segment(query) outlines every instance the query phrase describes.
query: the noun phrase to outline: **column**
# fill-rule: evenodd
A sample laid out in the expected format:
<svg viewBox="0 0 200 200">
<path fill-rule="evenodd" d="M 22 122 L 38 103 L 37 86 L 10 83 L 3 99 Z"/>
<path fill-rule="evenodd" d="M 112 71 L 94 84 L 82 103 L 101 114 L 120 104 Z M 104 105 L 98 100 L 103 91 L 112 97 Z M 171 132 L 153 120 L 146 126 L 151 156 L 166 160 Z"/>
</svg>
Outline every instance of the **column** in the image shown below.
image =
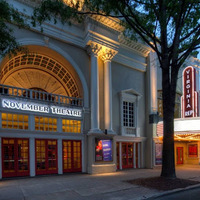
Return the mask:
<svg viewBox="0 0 200 200">
<path fill-rule="evenodd" d="M 107 129 L 107 132 L 110 133 L 114 133 L 112 125 L 112 78 L 111 65 L 111 61 L 114 56 L 117 52 L 113 50 L 107 49 L 106 50 L 105 49 L 101 55 L 101 57 L 104 62 L 104 105 L 105 125 L 105 129 Z"/>
<path fill-rule="evenodd" d="M 139 142 L 141 143 L 138 143 L 138 168 L 141 168 L 141 158 L 142 160 L 141 155 L 142 155 L 141 148 L 142 150 L 141 145 L 143 143 Z"/>
<path fill-rule="evenodd" d="M 134 141 L 133 146 L 133 168 L 136 168 L 136 143 Z"/>
<path fill-rule="evenodd" d="M 99 81 L 98 62 L 98 56 L 100 51 L 102 47 L 101 46 L 97 44 L 92 42 L 91 44 L 90 42 L 90 47 L 89 52 L 91 56 L 91 128 L 90 133 L 102 133 L 102 132 L 99 127 L 100 123 L 99 104 Z"/>
<path fill-rule="evenodd" d="M 122 170 L 122 142 L 119 142 L 119 169 Z"/>
<path fill-rule="evenodd" d="M 150 114 L 155 113 L 157 113 L 157 72 L 156 57 L 155 52 L 153 52 L 151 51 L 149 55 L 150 59 L 150 65 L 149 70 L 150 68 L 150 75 L 149 73 L 150 79 L 149 78 L 150 83 Z"/>
<path fill-rule="evenodd" d="M 35 164 L 36 166 L 35 159 L 35 138 L 30 138 L 29 142 L 30 154 L 30 176 L 33 177 L 35 176 Z"/>
<path fill-rule="evenodd" d="M 62 150 L 62 139 L 58 139 L 58 148 L 57 146 L 58 150 L 58 174 L 63 174 L 63 159 L 62 161 L 63 156 L 61 155 L 63 155 Z"/>
</svg>

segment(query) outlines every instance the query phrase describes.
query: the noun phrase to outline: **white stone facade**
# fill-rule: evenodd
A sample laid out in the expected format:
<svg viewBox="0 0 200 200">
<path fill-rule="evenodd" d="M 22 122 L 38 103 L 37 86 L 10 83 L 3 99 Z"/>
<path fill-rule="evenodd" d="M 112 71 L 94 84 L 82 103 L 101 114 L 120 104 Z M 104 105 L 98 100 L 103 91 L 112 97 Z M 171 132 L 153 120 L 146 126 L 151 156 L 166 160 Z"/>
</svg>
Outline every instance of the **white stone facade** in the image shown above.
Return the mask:
<svg viewBox="0 0 200 200">
<path fill-rule="evenodd" d="M 157 72 L 150 70 L 149 54 L 151 49 L 144 45 L 127 39 L 122 36 L 123 28 L 120 26 L 119 21 L 107 18 L 98 17 L 90 18 L 88 16 L 82 24 L 75 23 L 70 26 L 66 24 L 46 22 L 43 25 L 43 33 L 40 32 L 40 27 L 30 28 L 30 30 L 18 29 L 13 25 L 10 26 L 14 29 L 14 35 L 19 43 L 23 46 L 27 47 L 32 57 L 28 59 L 23 60 L 23 55 L 18 55 L 13 58 L 5 57 L 0 61 L 1 85 L 8 85 L 12 87 L 28 89 L 21 97 L 15 94 L 14 99 L 23 99 L 30 98 L 30 96 L 22 96 L 28 94 L 29 90 L 33 90 L 38 89 L 50 94 L 55 94 L 59 96 L 67 96 L 75 98 L 77 103 L 77 98 L 83 99 L 83 103 L 80 108 L 82 110 L 81 125 L 81 133 L 63 133 L 62 128 L 62 122 L 63 116 L 57 116 L 57 128 L 55 132 L 47 131 L 36 131 L 35 126 L 35 116 L 39 113 L 26 111 L 25 113 L 29 116 L 29 126 L 28 130 L 20 130 L 5 128 L 0 124 L 0 143 L 2 147 L 3 138 L 28 138 L 29 142 L 29 176 L 35 176 L 37 171 L 35 167 L 36 163 L 35 151 L 36 139 L 56 140 L 57 148 L 57 173 L 60 174 L 64 173 L 63 168 L 63 140 L 72 141 L 81 141 L 81 171 L 91 173 L 114 172 L 118 169 L 129 168 L 139 168 L 152 167 L 152 132 L 148 129 L 149 119 L 149 114 L 153 114 L 156 108 L 154 96 L 149 93 L 150 89 L 155 90 L 155 86 L 149 76 Z M 95 144 L 98 139 L 103 140 L 109 140 L 113 143 L 111 149 L 112 159 L 109 161 L 98 162 L 95 157 Z M 33 9 L 27 1 L 16 1 L 10 1 L 17 8 L 22 11 L 24 8 L 29 14 Z M 122 105 L 124 100 L 131 98 L 131 102 L 134 104 L 134 108 L 128 108 L 128 115 L 124 110 Z M 0 108 L 2 113 L 10 113 L 25 114 L 20 110 L 3 108 L 1 103 Z M 129 116 L 128 120 L 134 121 L 134 126 L 126 127 L 123 118 L 125 114 Z M 2 168 L 4 160 L 0 159 L 0 179 L 5 175 Z M 55 117 L 54 114 L 41 114 L 40 112 L 39 116 L 44 117 Z M 129 148 L 133 152 L 132 157 L 128 160 Z M 38 102 L 38 99 L 31 97 L 30 102 Z M 67 117 L 68 120 L 77 120 L 77 117 Z M 1 92 L 0 99 L 6 96 Z M 61 97 L 54 96 L 53 101 L 57 98 Z M 123 158 L 123 152 L 127 154 Z M 73 109 L 72 100 L 70 105 Z M 52 105 L 49 100 L 47 104 Z M 45 104 L 40 98 L 40 102 Z"/>
</svg>

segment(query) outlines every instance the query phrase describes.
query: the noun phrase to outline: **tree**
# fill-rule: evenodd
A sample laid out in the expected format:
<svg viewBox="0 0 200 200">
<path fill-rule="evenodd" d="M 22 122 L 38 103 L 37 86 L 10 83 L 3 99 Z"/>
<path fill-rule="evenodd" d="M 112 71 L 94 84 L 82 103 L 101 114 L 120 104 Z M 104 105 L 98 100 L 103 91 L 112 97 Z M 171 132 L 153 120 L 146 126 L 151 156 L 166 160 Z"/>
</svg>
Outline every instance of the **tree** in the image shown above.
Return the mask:
<svg viewBox="0 0 200 200">
<path fill-rule="evenodd" d="M 13 30 L 10 25 L 10 24 L 14 24 L 18 26 L 20 28 L 24 28 L 29 26 L 25 23 L 25 17 L 19 11 L 15 9 L 4 0 L 0 0 L 0 56 L 3 56 L 7 54 L 7 53 L 10 55 L 14 53 L 14 54 L 18 51 L 24 51 L 25 49 L 21 47 L 20 46 L 16 41 L 15 37 L 13 35 Z"/>
<path fill-rule="evenodd" d="M 45 20 L 60 18 L 62 22 L 69 22 L 69 19 L 76 17 L 79 19 L 85 15 L 100 15 L 109 16 L 122 19 L 120 20 L 126 28 L 126 33 L 133 38 L 140 38 L 156 52 L 162 71 L 163 120 L 164 124 L 163 151 L 163 161 L 161 177 L 176 178 L 174 155 L 174 116 L 175 100 L 177 80 L 178 73 L 180 68 L 186 59 L 192 52 L 200 47 L 200 4 L 198 0 L 116 0 L 87 0 L 74 3 L 74 5 L 72 0 L 69 7 L 60 0 L 44 0 L 40 8 L 36 9 L 34 15 L 34 20 L 39 20 L 40 24 Z"/>
</svg>

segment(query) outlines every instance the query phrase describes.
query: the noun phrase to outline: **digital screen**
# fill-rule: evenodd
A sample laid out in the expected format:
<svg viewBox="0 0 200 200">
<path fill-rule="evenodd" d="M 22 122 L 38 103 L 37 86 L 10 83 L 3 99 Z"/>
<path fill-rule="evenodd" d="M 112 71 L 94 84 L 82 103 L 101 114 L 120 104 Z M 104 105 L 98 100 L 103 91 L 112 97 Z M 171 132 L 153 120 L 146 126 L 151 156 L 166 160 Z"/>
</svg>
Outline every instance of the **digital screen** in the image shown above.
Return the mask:
<svg viewBox="0 0 200 200">
<path fill-rule="evenodd" d="M 112 140 L 106 140 L 96 139 L 95 142 L 95 160 L 98 161 L 112 161 Z"/>
</svg>

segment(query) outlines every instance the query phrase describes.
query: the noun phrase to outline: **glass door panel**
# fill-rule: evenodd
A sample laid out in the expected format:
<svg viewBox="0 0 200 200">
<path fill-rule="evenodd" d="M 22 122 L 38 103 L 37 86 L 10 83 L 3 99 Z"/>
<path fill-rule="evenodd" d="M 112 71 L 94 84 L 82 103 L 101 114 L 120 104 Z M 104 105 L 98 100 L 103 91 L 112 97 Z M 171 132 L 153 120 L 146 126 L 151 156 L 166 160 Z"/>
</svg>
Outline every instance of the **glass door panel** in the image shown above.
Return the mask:
<svg viewBox="0 0 200 200">
<path fill-rule="evenodd" d="M 133 168 L 133 143 L 122 143 L 122 168 Z"/>
<path fill-rule="evenodd" d="M 183 164 L 183 147 L 177 147 L 177 164 Z"/>
<path fill-rule="evenodd" d="M 81 142 L 79 141 L 73 141 L 73 171 L 81 170 L 81 164 L 82 166 L 81 161 Z"/>
<path fill-rule="evenodd" d="M 45 140 L 36 140 L 36 170 L 37 172 L 46 170 L 45 159 L 46 159 Z"/>
<path fill-rule="evenodd" d="M 63 171 L 66 172 L 77 172 L 82 170 L 82 166 L 81 151 L 81 141 L 74 141 L 68 140 L 70 141 L 63 141 Z"/>
<path fill-rule="evenodd" d="M 126 143 L 122 143 L 122 168 L 127 168 L 127 147 Z"/>
<path fill-rule="evenodd" d="M 15 152 L 16 154 L 15 150 L 14 139 L 3 139 L 3 163 L 2 161 L 3 165 L 3 173 L 15 173 Z"/>
<path fill-rule="evenodd" d="M 57 164 L 57 141 L 55 140 L 37 139 L 36 140 L 36 173 L 37 175 L 42 174 L 48 174 L 57 173 L 58 169 Z"/>
<path fill-rule="evenodd" d="M 47 147 L 48 153 L 48 169 L 51 170 L 56 170 L 57 168 L 57 148 L 56 141 L 48 141 L 48 149 Z"/>
<path fill-rule="evenodd" d="M 71 150 L 71 141 L 63 141 L 63 170 L 65 171 L 69 171 L 72 169 L 72 165 Z"/>
<path fill-rule="evenodd" d="M 28 140 L 25 140 L 19 139 L 17 143 L 19 144 L 17 144 L 18 148 L 18 171 L 22 173 L 24 173 L 28 171 L 29 169 L 29 147 Z"/>
<path fill-rule="evenodd" d="M 13 138 L 15 139 L 7 138 L 3 138 L 2 141 L 2 176 L 5 177 L 25 176 L 29 175 L 29 140 L 27 139 L 21 139 Z"/>
<path fill-rule="evenodd" d="M 131 168 L 133 167 L 133 144 L 132 143 L 128 143 L 127 145 L 128 155 L 128 167 Z"/>
</svg>

